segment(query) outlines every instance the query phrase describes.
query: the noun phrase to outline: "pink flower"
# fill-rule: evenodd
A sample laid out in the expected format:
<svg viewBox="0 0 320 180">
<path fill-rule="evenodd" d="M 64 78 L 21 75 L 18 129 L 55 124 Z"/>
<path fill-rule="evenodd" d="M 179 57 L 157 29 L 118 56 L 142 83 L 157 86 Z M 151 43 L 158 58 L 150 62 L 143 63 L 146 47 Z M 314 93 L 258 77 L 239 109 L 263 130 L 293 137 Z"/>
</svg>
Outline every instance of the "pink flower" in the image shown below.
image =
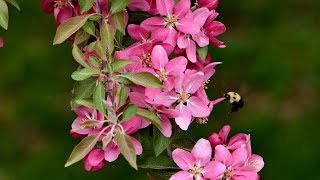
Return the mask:
<svg viewBox="0 0 320 180">
<path fill-rule="evenodd" d="M 104 119 L 104 115 L 99 112 L 95 109 L 90 108 L 83 106 L 79 106 L 81 107 L 78 107 L 74 110 L 75 112 L 78 116 L 73 122 L 72 124 L 72 128 L 71 132 L 74 133 L 82 135 L 86 135 L 91 134 L 99 129 L 103 126 L 103 123 L 102 123 L 93 129 L 79 129 L 79 127 L 81 124 L 81 123 L 92 120 L 96 120 L 103 121 Z"/>
<path fill-rule="evenodd" d="M 190 0 L 182 0 L 175 4 L 174 0 L 156 0 L 156 6 L 159 13 L 162 17 L 152 17 L 147 19 L 141 23 L 142 27 L 149 31 L 154 31 L 160 29 L 164 31 L 168 32 L 167 39 L 163 42 L 169 44 L 175 47 L 177 39 L 177 30 L 186 34 L 196 34 L 200 32 L 200 27 L 196 24 L 194 22 L 193 18 L 188 18 L 184 16 L 190 11 L 191 4 Z"/>
<path fill-rule="evenodd" d="M 220 180 L 224 179 L 229 180 L 257 180 L 258 176 L 256 171 L 249 168 L 245 166 L 245 162 L 246 162 L 248 157 L 247 155 L 247 151 L 243 148 L 239 148 L 234 151 L 231 154 L 229 151 L 226 147 L 222 145 L 219 145 L 215 147 L 215 153 L 214 160 L 217 161 L 221 162 L 225 167 L 225 171 L 221 174 L 223 177 L 218 179 Z"/>
<path fill-rule="evenodd" d="M 214 133 L 210 135 L 208 139 L 212 147 L 213 148 L 214 148 L 218 145 L 222 145 L 226 144 L 228 136 L 229 132 L 230 134 L 231 127 L 228 125 L 224 126 L 223 127 L 218 134 L 214 132 Z"/>
<path fill-rule="evenodd" d="M 4 46 L 4 42 L 1 36 L 0 38 L 0 48 Z"/>
<path fill-rule="evenodd" d="M 209 39 L 211 44 L 213 44 L 218 47 L 221 48 L 225 48 L 224 42 L 220 41 L 215 37 L 218 36 L 222 34 L 226 31 L 226 28 L 224 24 L 218 21 L 214 21 L 214 20 L 219 14 L 213 10 L 213 11 L 210 12 L 210 15 L 207 20 L 204 26 L 204 33 Z"/>
<path fill-rule="evenodd" d="M 102 169 L 105 165 L 104 155 L 104 151 L 103 150 L 98 148 L 94 148 L 88 153 L 84 159 L 84 164 L 85 170 L 90 171 L 97 171 Z"/>
<path fill-rule="evenodd" d="M 41 7 L 45 13 L 49 14 L 54 13 L 54 16 L 57 23 L 59 25 L 71 17 L 72 17 L 73 13 L 73 8 L 69 5 L 67 0 L 42 0 L 41 3 Z"/>
<path fill-rule="evenodd" d="M 200 139 L 195 145 L 192 150 L 191 153 L 182 149 L 178 149 L 174 150 L 172 154 L 174 162 L 179 166 L 182 170 L 171 176 L 170 180 L 191 180 L 218 179 L 222 177 L 221 173 L 222 174 L 225 170 L 225 166 L 221 162 L 215 161 L 210 161 L 212 154 L 212 150 L 208 141 L 204 139 Z"/>
<path fill-rule="evenodd" d="M 162 93 L 155 97 L 155 102 L 163 105 L 169 107 L 174 103 L 178 103 L 175 109 L 179 112 L 179 116 L 175 118 L 176 122 L 182 130 L 187 130 L 190 124 L 193 117 L 206 117 L 210 115 L 210 110 L 207 103 L 203 99 L 203 97 L 199 97 L 196 93 L 202 86 L 204 82 L 204 76 L 203 72 L 196 72 L 188 75 L 187 72 L 191 72 L 186 70 L 186 74 L 181 74 L 175 78 L 175 86 L 174 90 Z"/>
<path fill-rule="evenodd" d="M 186 69 L 187 64 L 187 60 L 184 56 L 177 57 L 169 61 L 168 56 L 165 50 L 162 46 L 158 45 L 153 48 L 151 56 L 152 63 L 152 67 L 156 70 L 156 75 L 164 84 L 167 88 L 168 91 L 172 90 L 174 86 L 174 84 L 175 76 L 179 75 L 185 71 Z"/>
<path fill-rule="evenodd" d="M 213 10 L 217 8 L 219 1 L 220 0 L 198 0 L 197 2 L 200 8 L 201 7 L 205 7 L 209 9 L 209 10 Z"/>
</svg>

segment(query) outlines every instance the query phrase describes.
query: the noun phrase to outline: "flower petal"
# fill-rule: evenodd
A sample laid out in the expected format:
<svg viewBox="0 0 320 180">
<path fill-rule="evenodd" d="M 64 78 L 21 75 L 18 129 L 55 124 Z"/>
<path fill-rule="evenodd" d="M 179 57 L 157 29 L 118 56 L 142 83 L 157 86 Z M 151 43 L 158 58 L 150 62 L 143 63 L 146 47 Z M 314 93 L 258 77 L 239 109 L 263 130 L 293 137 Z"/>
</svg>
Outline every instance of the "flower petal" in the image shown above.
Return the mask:
<svg viewBox="0 0 320 180">
<path fill-rule="evenodd" d="M 218 161 L 222 163 L 228 167 L 230 165 L 230 161 L 232 164 L 232 156 L 228 149 L 224 146 L 222 145 L 218 145 L 215 147 L 215 151 L 214 160 L 217 161 Z"/>
<path fill-rule="evenodd" d="M 205 139 L 201 138 L 203 139 L 198 140 L 194 147 L 193 148 L 191 152 L 196 161 L 196 165 L 199 167 L 205 166 L 210 160 L 212 155 L 212 149 L 209 141 Z"/>
<path fill-rule="evenodd" d="M 171 60 L 166 64 L 165 68 L 167 73 L 171 75 L 176 76 L 182 73 L 186 70 L 186 67 L 188 62 L 186 58 L 182 56 L 178 56 L 180 57 L 177 57 Z"/>
<path fill-rule="evenodd" d="M 183 49 L 187 47 L 190 43 L 190 41 L 189 43 L 190 39 L 186 37 L 187 36 L 183 33 L 179 32 L 178 35 L 177 40 L 177 44 L 179 48 Z"/>
<path fill-rule="evenodd" d="M 179 18 L 184 17 L 190 9 L 191 3 L 191 1 L 189 0 L 181 0 L 174 6 L 173 10 L 174 14 Z"/>
<path fill-rule="evenodd" d="M 134 24 L 130 24 L 129 26 L 128 24 L 127 30 L 131 38 L 137 41 L 139 41 L 144 40 L 148 38 L 148 32 L 143 28 L 139 26 Z"/>
<path fill-rule="evenodd" d="M 194 22 L 198 24 L 199 27 L 203 27 L 206 21 L 210 14 L 210 11 L 206 8 L 198 8 L 200 9 L 196 9 L 193 13 L 194 17 Z"/>
<path fill-rule="evenodd" d="M 182 18 L 184 19 L 179 19 L 177 24 L 176 25 L 177 29 L 182 32 L 186 34 L 196 34 L 200 32 L 200 27 L 196 24 L 195 23 L 193 20 L 194 19 L 188 18 Z"/>
<path fill-rule="evenodd" d="M 200 47 L 204 47 L 209 45 L 209 38 L 202 32 L 199 33 L 194 35 L 192 35 L 193 40 L 197 42 L 197 43 Z"/>
<path fill-rule="evenodd" d="M 164 28 L 165 26 L 165 22 L 163 18 L 159 17 L 153 17 L 149 18 L 143 21 L 140 26 L 147 30 L 148 31 L 152 31 L 156 30 L 160 28 Z"/>
<path fill-rule="evenodd" d="M 183 88 L 187 93 L 191 93 L 192 94 L 196 92 L 202 85 L 204 81 L 204 76 L 203 72 L 198 72 L 196 73 L 195 73 L 187 77 L 183 82 Z"/>
<path fill-rule="evenodd" d="M 109 162 L 111 162 L 115 161 L 118 157 L 120 153 L 120 152 L 116 144 L 112 141 L 106 146 L 105 153 L 105 160 Z"/>
<path fill-rule="evenodd" d="M 189 110 L 186 106 L 181 103 L 180 104 L 176 106 L 176 110 L 179 112 L 179 116 L 175 118 L 175 121 L 178 126 L 183 130 L 187 130 L 190 124 L 191 124 L 191 120 L 192 120 L 191 114 Z"/>
<path fill-rule="evenodd" d="M 186 171 L 180 171 L 171 176 L 169 180 L 193 180 L 193 176 L 189 173 Z"/>
<path fill-rule="evenodd" d="M 190 39 L 189 44 L 186 49 L 186 53 L 189 60 L 193 63 L 195 63 L 197 61 L 196 52 L 196 45 L 194 41 L 192 39 L 191 41 Z"/>
<path fill-rule="evenodd" d="M 152 64 L 155 69 L 160 70 L 164 69 L 165 65 L 167 64 L 169 60 L 168 61 L 168 56 L 165 50 L 162 46 L 158 45 L 157 45 L 153 48 L 151 56 Z"/>
<path fill-rule="evenodd" d="M 206 103 L 201 99 L 199 97 L 193 96 L 187 101 L 187 106 L 193 117 L 207 117 L 209 116 L 211 111 L 210 110 Z"/>
<path fill-rule="evenodd" d="M 90 152 L 88 156 L 88 160 L 91 166 L 98 166 L 104 159 L 104 151 L 101 149 L 96 148 L 94 149 Z"/>
<path fill-rule="evenodd" d="M 185 150 L 179 149 L 180 148 L 176 149 L 172 152 L 172 156 L 175 163 L 183 170 L 188 170 L 195 165 L 196 161 L 192 154 L 189 152 Z"/>
<path fill-rule="evenodd" d="M 217 180 L 217 179 L 221 179 L 223 176 L 224 171 L 225 173 L 226 167 L 226 166 L 220 162 L 218 161 L 212 161 L 208 163 L 204 166 L 204 171 L 202 173 L 204 177 L 205 178 Z"/>
<path fill-rule="evenodd" d="M 264 162 L 262 157 L 258 155 L 254 154 L 252 154 L 248 160 L 247 165 L 245 165 L 251 169 L 256 170 L 254 171 L 259 172 L 264 166 Z"/>
<path fill-rule="evenodd" d="M 135 92 L 130 92 L 129 94 L 130 102 L 131 102 L 141 108 L 146 108 L 150 107 L 150 105 L 146 103 L 145 99 L 147 99 L 147 97 L 143 94 Z"/>
<path fill-rule="evenodd" d="M 143 151 L 142 145 L 141 144 L 138 140 L 133 137 L 129 137 L 131 138 L 131 142 L 132 142 L 136 152 L 136 155 L 141 155 Z"/>
<path fill-rule="evenodd" d="M 233 162 L 232 166 L 236 167 L 240 167 L 244 165 L 246 160 L 247 160 L 247 151 L 243 148 L 239 148 L 235 150 L 232 154 L 233 160 Z"/>
<path fill-rule="evenodd" d="M 168 16 L 172 14 L 173 13 L 173 9 L 174 5 L 175 5 L 174 0 L 156 0 L 156 3 L 157 9 L 160 15 L 164 16 Z"/>
<path fill-rule="evenodd" d="M 170 121 L 165 115 L 161 114 L 160 113 L 159 117 L 161 121 L 162 127 L 160 130 L 162 134 L 166 137 L 171 137 L 172 133 L 172 126 Z"/>
<path fill-rule="evenodd" d="M 170 92 L 164 92 L 155 97 L 154 102 L 160 105 L 163 105 L 167 107 L 171 106 L 175 101 L 176 103 L 177 98 L 176 97 L 176 93 L 172 91 L 168 91 Z"/>
<path fill-rule="evenodd" d="M 130 2 L 128 6 L 128 8 L 132 11 L 143 11 L 145 12 L 150 10 L 150 5 L 147 1 L 143 0 L 130 0 Z"/>
</svg>

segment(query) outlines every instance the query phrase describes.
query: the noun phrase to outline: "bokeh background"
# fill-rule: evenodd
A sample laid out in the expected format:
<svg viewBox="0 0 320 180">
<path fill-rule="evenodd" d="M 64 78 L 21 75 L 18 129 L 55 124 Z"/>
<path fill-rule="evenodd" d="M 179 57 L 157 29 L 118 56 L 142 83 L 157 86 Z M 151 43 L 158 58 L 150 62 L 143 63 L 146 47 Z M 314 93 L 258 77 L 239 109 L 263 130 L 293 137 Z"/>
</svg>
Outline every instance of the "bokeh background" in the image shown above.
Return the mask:
<svg viewBox="0 0 320 180">
<path fill-rule="evenodd" d="M 195 138 L 206 137 L 214 130 L 220 129 L 224 123 L 233 125 L 233 133 L 242 132 L 251 133 L 254 152 L 263 156 L 266 164 L 261 173 L 261 179 L 319 179 L 320 143 L 318 136 L 320 124 L 319 118 L 320 64 L 320 15 L 319 11 L 320 1 L 310 0 L 241 0 L 220 1 L 218 19 L 226 24 L 228 31 L 219 38 L 225 41 L 227 48 L 223 49 L 213 48 L 211 53 L 215 59 L 225 63 L 219 66 L 208 91 L 211 98 L 221 96 L 221 92 L 232 90 L 241 91 L 247 105 L 238 113 L 227 117 L 228 105 L 221 105 L 216 107 L 207 127 L 194 124 L 188 133 Z M 38 1 L 18 0 L 23 11 L 19 12 L 10 6 L 10 16 L 9 31 L 0 30 L 0 35 L 5 39 L 5 47 L 0 49 L 0 65 L 1 69 L 0 88 L 0 180 L 23 179 L 113 179 L 148 179 L 144 172 L 132 170 L 122 158 L 115 163 L 107 164 L 105 169 L 96 173 L 88 173 L 83 170 L 83 164 L 79 163 L 69 168 L 62 167 L 73 147 L 78 142 L 69 136 L 70 125 L 75 116 L 69 107 L 70 94 L 73 84 L 70 75 L 76 68 L 71 55 L 71 49 L 68 43 L 58 46 L 51 46 L 55 30 L 55 24 L 52 16 L 46 15 L 41 11 Z"/>
</svg>

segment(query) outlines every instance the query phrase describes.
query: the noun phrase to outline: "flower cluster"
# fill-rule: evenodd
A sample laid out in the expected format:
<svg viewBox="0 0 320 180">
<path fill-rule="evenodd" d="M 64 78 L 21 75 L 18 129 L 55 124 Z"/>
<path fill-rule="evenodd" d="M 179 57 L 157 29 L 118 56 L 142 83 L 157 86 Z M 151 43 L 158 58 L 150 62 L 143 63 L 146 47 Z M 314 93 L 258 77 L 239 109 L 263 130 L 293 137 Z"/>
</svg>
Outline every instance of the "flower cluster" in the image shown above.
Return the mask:
<svg viewBox="0 0 320 180">
<path fill-rule="evenodd" d="M 190 0 L 91 0 L 84 1 L 72 0 L 41 0 L 41 7 L 47 14 L 53 14 L 58 27 L 53 44 L 59 44 L 69 39 L 73 46 L 72 55 L 80 67 L 70 76 L 78 82 L 74 86 L 71 106 L 77 115 L 72 124 L 71 135 L 82 140 L 74 149 L 65 166 L 68 166 L 83 159 L 86 171 L 96 171 L 101 169 L 109 162 L 113 162 L 122 154 L 132 167 L 137 169 L 136 155 L 141 155 L 145 146 L 142 138 L 137 138 L 137 134 L 148 128 L 154 132 L 147 135 L 154 138 L 153 142 L 156 158 L 161 154 L 165 154 L 165 150 L 171 151 L 170 144 L 174 136 L 174 126 L 186 132 L 193 121 L 205 125 L 214 106 L 224 101 L 225 97 L 209 100 L 206 93 L 207 85 L 210 78 L 215 72 L 215 67 L 222 62 L 214 62 L 208 53 L 208 48 L 210 44 L 220 48 L 225 48 L 225 44 L 216 38 L 227 30 L 221 22 L 215 20 L 219 14 L 215 11 L 218 5 L 218 0 L 199 0 L 193 6 Z M 251 150 L 248 144 L 248 139 L 243 143 L 243 137 L 235 138 L 226 145 L 226 134 L 220 134 L 211 135 L 208 141 L 203 139 L 198 141 L 191 153 L 176 148 L 173 153 L 173 159 L 184 171 L 177 173 L 171 179 L 192 178 L 199 179 L 204 178 L 213 179 L 230 178 L 237 173 L 241 173 L 247 168 L 251 178 L 258 179 L 251 167 Z M 214 161 L 211 161 L 212 152 L 209 141 L 215 149 Z M 157 138 L 162 138 L 161 143 L 157 144 Z"/>
<path fill-rule="evenodd" d="M 182 170 L 173 175 L 169 180 L 179 180 L 183 179 L 188 180 L 196 179 L 198 180 L 202 179 L 223 180 L 255 180 L 259 179 L 258 172 L 264 167 L 264 162 L 261 156 L 251 153 L 250 136 L 246 134 L 238 134 L 231 138 L 227 144 L 226 141 L 230 130 L 230 126 L 224 126 L 219 133 L 213 133 L 209 138 L 209 140 L 201 139 L 196 143 L 191 152 L 181 149 L 175 149 L 172 154 L 174 161 Z"/>
</svg>

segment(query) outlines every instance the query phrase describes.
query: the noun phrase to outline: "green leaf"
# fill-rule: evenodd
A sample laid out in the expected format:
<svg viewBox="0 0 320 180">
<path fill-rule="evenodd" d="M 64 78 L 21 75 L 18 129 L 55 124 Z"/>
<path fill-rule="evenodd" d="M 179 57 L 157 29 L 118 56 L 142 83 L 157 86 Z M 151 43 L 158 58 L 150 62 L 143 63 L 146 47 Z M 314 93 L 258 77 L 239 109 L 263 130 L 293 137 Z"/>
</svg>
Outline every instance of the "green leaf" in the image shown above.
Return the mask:
<svg viewBox="0 0 320 180">
<path fill-rule="evenodd" d="M 148 169 L 156 169 L 160 170 L 171 169 L 180 169 L 173 161 L 172 159 L 165 156 L 161 156 L 157 157 L 150 157 L 144 158 L 138 161 L 138 166 L 139 168 Z"/>
<path fill-rule="evenodd" d="M 171 148 L 174 149 L 178 148 L 183 149 L 189 151 L 191 151 L 195 144 L 195 141 L 191 138 L 176 138 L 178 139 L 173 139 L 173 140 L 170 145 Z"/>
<path fill-rule="evenodd" d="M 137 114 L 137 115 L 146 120 L 150 122 L 160 129 L 161 129 L 162 126 L 161 123 L 160 119 L 153 113 L 147 110 L 143 109 L 138 109 Z"/>
<path fill-rule="evenodd" d="M 83 55 L 82 49 L 81 51 L 77 45 L 74 45 L 72 50 L 72 54 L 74 58 L 78 63 L 84 67 L 88 68 L 90 67 L 86 62 L 84 58 L 84 53 Z"/>
<path fill-rule="evenodd" d="M 114 40 L 115 36 L 114 38 L 115 33 L 114 32 L 114 28 L 110 25 L 106 23 L 104 23 L 104 24 L 101 31 L 101 41 L 104 48 L 104 49 L 108 49 L 108 50 L 109 55 L 110 57 L 114 50 Z"/>
<path fill-rule="evenodd" d="M 84 106 L 95 109 L 95 106 L 92 99 L 86 98 L 88 99 L 81 99 L 75 100 L 75 102 L 76 104 Z"/>
<path fill-rule="evenodd" d="M 94 48 L 99 56 L 100 56 L 102 60 L 106 61 L 107 59 L 106 54 L 106 50 L 103 45 L 101 41 L 98 39 L 95 44 L 95 47 Z"/>
<path fill-rule="evenodd" d="M 100 134 L 93 134 L 95 135 L 88 136 L 83 139 L 82 140 L 73 150 L 70 156 L 65 165 L 65 167 L 67 167 L 79 161 L 85 157 L 93 148 L 97 142 L 99 138 Z"/>
<path fill-rule="evenodd" d="M 115 14 L 124 10 L 129 3 L 130 0 L 113 0 L 111 6 L 112 15 L 113 14 Z"/>
<path fill-rule="evenodd" d="M 119 30 L 122 34 L 126 34 L 125 29 L 126 29 L 126 25 L 124 12 L 118 12 L 120 13 L 112 14 L 111 17 L 112 21 L 114 24 L 115 28 Z"/>
<path fill-rule="evenodd" d="M 96 78 L 91 77 L 87 79 L 82 81 L 77 82 L 74 87 L 73 92 L 72 101 L 73 99 L 72 108 L 73 110 L 76 106 L 77 107 L 76 101 L 79 100 L 83 99 L 88 98 L 92 95 L 96 84 Z"/>
<path fill-rule="evenodd" d="M 96 42 L 96 41 L 92 42 L 88 45 L 88 48 L 89 52 L 95 51 L 94 50 Z"/>
<path fill-rule="evenodd" d="M 91 9 L 94 3 L 94 0 L 79 0 L 80 8 L 80 10 L 81 14 Z"/>
<path fill-rule="evenodd" d="M 0 0 L 0 26 L 4 28 L 6 31 L 8 28 L 8 22 L 9 18 L 8 11 L 8 7 L 5 1 L 4 0 Z"/>
<path fill-rule="evenodd" d="M 88 40 L 90 36 L 90 34 L 89 34 L 82 29 L 81 28 L 78 32 L 77 30 L 76 36 L 75 34 L 74 45 L 77 45 L 82 43 Z"/>
<path fill-rule="evenodd" d="M 83 69 L 73 72 L 71 76 L 72 78 L 73 79 L 77 81 L 81 81 L 86 79 L 94 75 L 96 75 L 100 74 L 100 71 L 96 69 L 90 68 L 83 68 Z"/>
<path fill-rule="evenodd" d="M 148 72 L 141 72 L 137 73 L 125 73 L 120 76 L 127 78 L 134 83 L 145 87 L 156 88 L 164 88 L 164 86 L 160 80 L 152 74 Z"/>
<path fill-rule="evenodd" d="M 105 115 L 106 114 L 105 99 L 105 92 L 106 94 L 103 83 L 99 80 L 98 85 L 96 88 L 94 93 L 93 94 L 93 101 L 98 111 Z"/>
<path fill-rule="evenodd" d="M 95 25 L 93 21 L 87 21 L 82 28 L 86 31 L 84 32 L 86 32 L 91 35 L 95 36 L 95 32 L 96 30 Z"/>
<path fill-rule="evenodd" d="M 120 107 L 125 104 L 128 94 L 127 90 L 125 86 L 122 86 L 120 90 L 119 96 L 119 100 L 118 105 Z"/>
<path fill-rule="evenodd" d="M 73 17 L 67 20 L 60 25 L 57 30 L 54 40 L 53 45 L 60 44 L 70 37 L 73 34 L 81 28 L 91 16 L 96 15 L 94 14 L 88 14 L 86 15 L 85 15 Z"/>
<path fill-rule="evenodd" d="M 102 121 L 94 120 L 87 120 L 79 124 L 78 129 L 91 129 L 103 123 Z"/>
<path fill-rule="evenodd" d="M 122 120 L 125 121 L 130 120 L 136 115 L 137 111 L 137 109 L 138 109 L 136 105 L 132 104 L 129 104 L 124 110 L 122 116 Z"/>
<path fill-rule="evenodd" d="M 165 150 L 166 150 L 166 149 L 172 141 L 172 138 L 167 138 L 157 129 L 159 128 L 153 127 L 153 143 L 155 155 L 158 156 Z"/>
<path fill-rule="evenodd" d="M 20 7 L 18 3 L 17 4 L 16 0 L 4 0 L 11 4 L 15 7 L 16 7 L 16 10 L 17 8 L 20 12 Z"/>
<path fill-rule="evenodd" d="M 206 47 L 199 47 L 197 48 L 197 52 L 200 58 L 203 62 L 205 61 L 208 53 L 208 46 L 204 46 Z"/>
<path fill-rule="evenodd" d="M 130 137 L 128 135 L 120 133 L 117 133 L 115 137 L 115 141 L 121 153 L 124 157 L 129 163 L 133 168 L 137 170 L 136 153 L 132 142 Z"/>
<path fill-rule="evenodd" d="M 110 132 L 102 139 L 103 149 L 107 148 L 106 147 L 112 139 L 113 137 L 113 132 Z"/>
<path fill-rule="evenodd" d="M 121 70 L 127 65 L 132 64 L 133 62 L 126 60 L 115 60 L 115 61 L 111 63 L 111 67 L 112 65 L 113 72 L 117 72 Z"/>
<path fill-rule="evenodd" d="M 128 79 L 124 77 L 118 77 L 117 80 L 118 82 L 126 85 L 131 85 L 132 83 L 133 82 Z"/>
<path fill-rule="evenodd" d="M 101 64 L 100 60 L 98 59 L 99 58 L 94 55 L 90 55 L 89 57 L 91 65 L 92 65 L 97 68 L 99 68 Z"/>
</svg>

